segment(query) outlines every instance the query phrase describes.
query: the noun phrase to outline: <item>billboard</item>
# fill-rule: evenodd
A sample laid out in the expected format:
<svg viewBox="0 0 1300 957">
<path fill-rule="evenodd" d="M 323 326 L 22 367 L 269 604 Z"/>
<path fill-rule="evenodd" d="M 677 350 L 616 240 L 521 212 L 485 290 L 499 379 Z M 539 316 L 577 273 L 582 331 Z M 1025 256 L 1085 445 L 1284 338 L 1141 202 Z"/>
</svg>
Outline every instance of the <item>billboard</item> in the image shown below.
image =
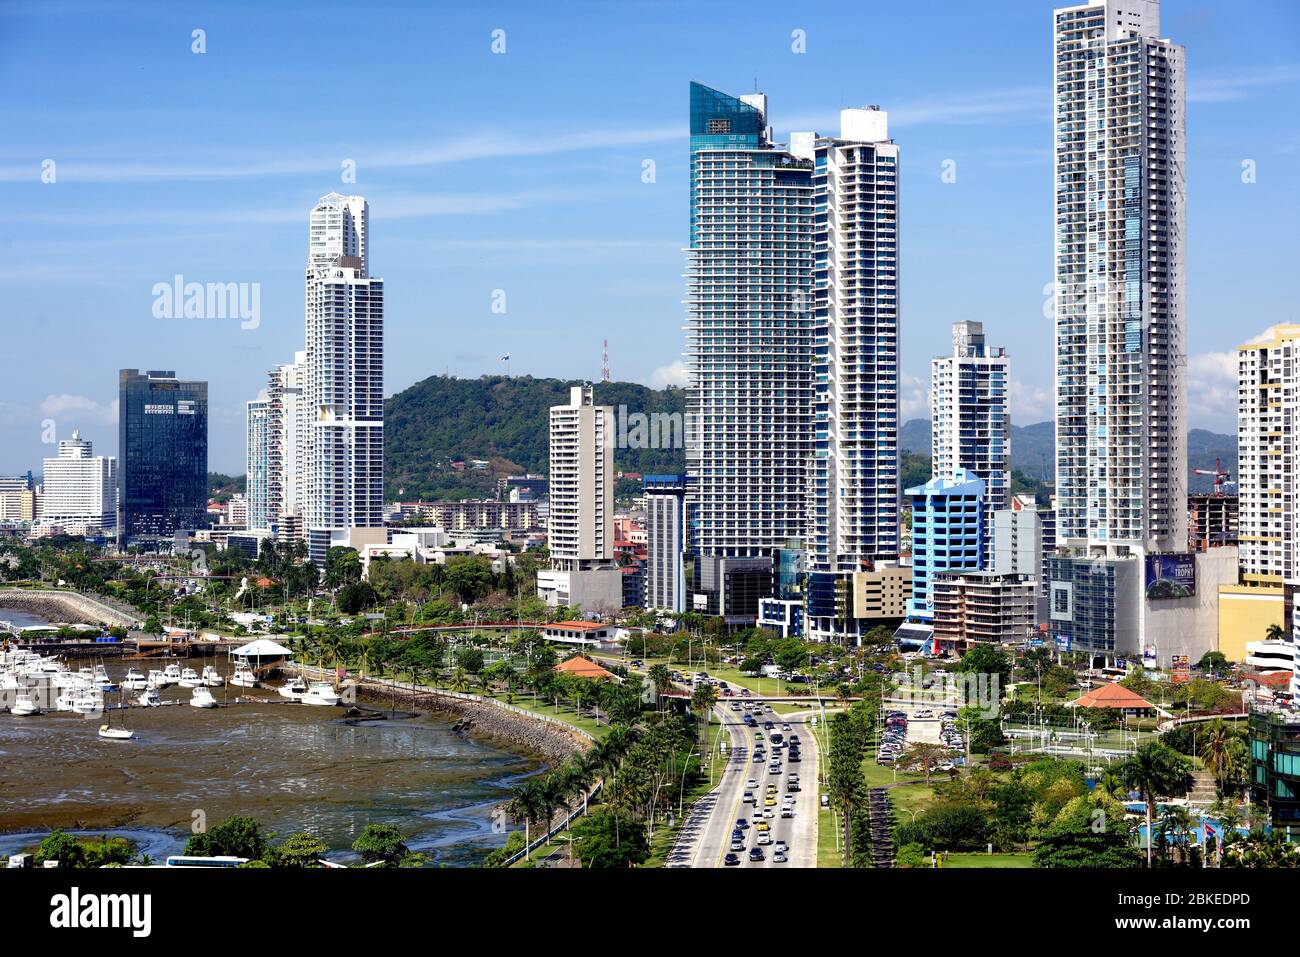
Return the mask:
<svg viewBox="0 0 1300 957">
<path fill-rule="evenodd" d="M 1171 682 L 1174 684 L 1183 684 L 1190 682 L 1190 657 L 1186 655 L 1173 655 L 1171 662 Z"/>
<path fill-rule="evenodd" d="M 1174 599 L 1194 597 L 1196 589 L 1196 554 L 1150 554 L 1145 557 L 1145 592 L 1147 600 Z"/>
</svg>

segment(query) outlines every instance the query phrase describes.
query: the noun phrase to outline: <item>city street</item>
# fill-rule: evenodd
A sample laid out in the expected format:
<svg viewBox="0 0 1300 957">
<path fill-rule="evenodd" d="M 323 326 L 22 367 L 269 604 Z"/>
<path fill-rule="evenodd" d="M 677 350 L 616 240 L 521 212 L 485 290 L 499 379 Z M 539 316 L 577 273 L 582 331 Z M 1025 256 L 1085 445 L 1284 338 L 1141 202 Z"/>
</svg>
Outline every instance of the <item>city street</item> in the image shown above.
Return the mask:
<svg viewBox="0 0 1300 957">
<path fill-rule="evenodd" d="M 736 852 L 742 867 L 815 867 L 817 854 L 818 748 L 812 728 L 806 722 L 808 715 L 781 716 L 768 713 L 758 718 L 760 725 L 770 719 L 778 732 L 784 722 L 792 729 L 783 735 L 799 735 L 801 762 L 791 763 L 785 758 L 789 750 L 783 748 L 780 773 L 769 773 L 770 743 L 763 761 L 752 760 L 756 732 L 742 723 L 741 712 L 732 712 L 727 701 L 716 708 L 713 716 L 720 721 L 728 743 L 728 753 L 720 785 L 699 802 L 684 827 L 682 839 L 669 861 L 669 866 L 721 867 L 731 850 L 732 834 L 738 819 L 745 818 L 750 824 L 745 830 L 745 850 Z M 773 843 L 762 847 L 765 861 L 749 862 L 749 851 L 757 845 L 757 827 L 768 783 L 777 784 L 775 812 L 768 822 Z M 794 817 L 780 817 L 781 803 L 787 793 L 787 774 L 798 773 L 802 789 L 794 793 Z M 780 840 L 787 844 L 788 863 L 774 863 L 773 851 Z M 753 791 L 757 805 L 743 803 L 745 790 Z M 716 729 L 710 737 L 715 747 L 720 735 Z M 763 730 L 765 744 L 771 733 Z M 757 786 L 750 788 L 747 783 L 752 779 Z"/>
</svg>

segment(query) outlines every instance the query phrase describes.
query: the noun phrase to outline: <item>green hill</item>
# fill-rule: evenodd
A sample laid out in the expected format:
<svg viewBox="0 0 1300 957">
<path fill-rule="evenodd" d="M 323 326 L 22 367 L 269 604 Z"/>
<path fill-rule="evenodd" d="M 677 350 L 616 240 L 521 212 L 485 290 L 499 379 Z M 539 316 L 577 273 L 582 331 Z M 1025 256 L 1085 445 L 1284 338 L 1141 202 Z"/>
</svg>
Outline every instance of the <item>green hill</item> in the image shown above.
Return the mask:
<svg viewBox="0 0 1300 957">
<path fill-rule="evenodd" d="M 583 382 L 516 376 L 485 376 L 474 380 L 434 375 L 387 399 L 385 409 L 385 500 L 423 500 L 493 496 L 497 478 L 509 474 L 548 472 L 549 407 L 569 402 L 569 388 Z M 623 420 L 623 413 L 684 413 L 686 392 L 678 387 L 656 390 L 636 383 L 604 382 L 594 384 L 595 402 L 615 407 L 616 424 Z M 617 470 L 646 473 L 683 471 L 685 450 L 679 449 L 615 449 L 615 466 Z M 469 460 L 488 461 L 488 468 L 473 469 Z M 456 462 L 466 463 L 462 470 L 453 466 Z"/>
</svg>

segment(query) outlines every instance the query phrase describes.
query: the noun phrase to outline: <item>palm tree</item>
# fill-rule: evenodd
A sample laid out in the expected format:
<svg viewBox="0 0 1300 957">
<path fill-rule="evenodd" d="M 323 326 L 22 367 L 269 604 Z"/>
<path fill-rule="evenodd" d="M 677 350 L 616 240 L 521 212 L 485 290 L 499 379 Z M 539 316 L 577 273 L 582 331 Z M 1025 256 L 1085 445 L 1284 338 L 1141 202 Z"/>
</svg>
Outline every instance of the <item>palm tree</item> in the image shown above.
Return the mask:
<svg viewBox="0 0 1300 957">
<path fill-rule="evenodd" d="M 672 676 L 671 671 L 666 664 L 660 663 L 650 667 L 647 676 L 654 686 L 656 695 L 656 711 L 661 711 L 662 699 L 672 688 Z"/>
<path fill-rule="evenodd" d="M 1286 634 L 1281 625 L 1274 623 L 1269 625 L 1266 631 L 1266 640 L 1271 641 L 1282 641 L 1286 639 Z"/>
<path fill-rule="evenodd" d="M 447 686 L 452 690 L 458 692 L 464 692 L 469 686 L 468 674 L 463 667 L 457 666 L 452 673 Z"/>
<path fill-rule="evenodd" d="M 1193 785 L 1189 762 L 1184 757 L 1158 741 L 1151 741 L 1137 749 L 1134 755 L 1124 761 L 1117 770 L 1117 774 L 1126 786 L 1139 792 L 1146 806 L 1147 866 L 1151 867 L 1153 837 L 1152 824 L 1158 796 L 1184 793 Z"/>
<path fill-rule="evenodd" d="M 1184 864 L 1190 862 L 1190 836 L 1196 825 L 1196 821 L 1189 810 L 1185 807 L 1177 805 L 1169 805 L 1165 809 L 1161 817 L 1162 824 L 1167 832 L 1173 835 L 1178 862 Z"/>
<path fill-rule="evenodd" d="M 507 805 L 507 812 L 517 821 L 522 820 L 525 825 L 525 859 L 529 858 L 530 853 L 528 849 L 531 842 L 531 824 L 540 819 L 543 812 L 540 787 L 536 780 L 528 780 L 515 789 L 513 797 Z"/>
<path fill-rule="evenodd" d="M 706 748 L 708 739 L 708 722 L 711 711 L 718 701 L 718 690 L 713 684 L 701 684 L 694 692 L 691 699 L 691 705 L 692 709 L 703 723 L 703 738 Z"/>
<path fill-rule="evenodd" d="M 1225 723 L 1217 717 L 1206 733 L 1198 750 L 1207 770 L 1215 776 L 1220 795 L 1224 793 L 1228 770 L 1232 759 L 1229 754 L 1230 746 L 1234 736 Z"/>
</svg>

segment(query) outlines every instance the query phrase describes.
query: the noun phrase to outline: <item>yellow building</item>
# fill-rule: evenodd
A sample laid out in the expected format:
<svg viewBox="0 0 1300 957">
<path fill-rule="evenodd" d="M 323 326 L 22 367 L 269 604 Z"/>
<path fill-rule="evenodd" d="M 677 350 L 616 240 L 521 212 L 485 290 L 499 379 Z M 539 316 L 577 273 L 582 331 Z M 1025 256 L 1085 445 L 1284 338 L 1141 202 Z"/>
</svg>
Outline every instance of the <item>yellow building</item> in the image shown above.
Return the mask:
<svg viewBox="0 0 1300 957">
<path fill-rule="evenodd" d="M 1284 627 L 1285 607 L 1284 590 L 1279 586 L 1221 585 L 1218 592 L 1218 650 L 1230 661 L 1243 662 L 1247 655 L 1246 647 L 1249 642 L 1261 641 L 1265 638 L 1270 625 Z"/>
<path fill-rule="evenodd" d="M 877 620 L 884 619 L 900 619 L 906 616 L 907 603 L 911 595 L 912 570 L 910 566 L 889 565 L 880 563 L 873 569 L 853 572 L 853 617 L 859 619 Z"/>
</svg>

